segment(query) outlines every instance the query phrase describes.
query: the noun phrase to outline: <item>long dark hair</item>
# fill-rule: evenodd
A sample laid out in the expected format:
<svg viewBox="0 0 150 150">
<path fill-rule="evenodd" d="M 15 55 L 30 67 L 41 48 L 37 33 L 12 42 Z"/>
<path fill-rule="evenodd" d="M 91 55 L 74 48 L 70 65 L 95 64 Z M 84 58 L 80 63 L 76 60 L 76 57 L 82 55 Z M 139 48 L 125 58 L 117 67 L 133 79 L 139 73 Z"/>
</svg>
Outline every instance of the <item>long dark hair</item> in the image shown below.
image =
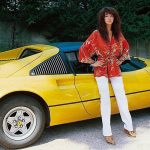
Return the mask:
<svg viewBox="0 0 150 150">
<path fill-rule="evenodd" d="M 115 39 L 115 40 L 119 41 L 119 37 L 121 32 L 121 23 L 119 15 L 117 11 L 115 11 L 117 10 L 111 7 L 105 7 L 103 8 L 99 11 L 97 15 L 98 19 L 98 29 L 103 39 L 107 42 L 109 42 L 108 34 L 107 31 L 106 24 L 104 20 L 105 14 L 112 14 L 114 18 L 114 20 L 112 26 L 112 33 Z"/>
</svg>

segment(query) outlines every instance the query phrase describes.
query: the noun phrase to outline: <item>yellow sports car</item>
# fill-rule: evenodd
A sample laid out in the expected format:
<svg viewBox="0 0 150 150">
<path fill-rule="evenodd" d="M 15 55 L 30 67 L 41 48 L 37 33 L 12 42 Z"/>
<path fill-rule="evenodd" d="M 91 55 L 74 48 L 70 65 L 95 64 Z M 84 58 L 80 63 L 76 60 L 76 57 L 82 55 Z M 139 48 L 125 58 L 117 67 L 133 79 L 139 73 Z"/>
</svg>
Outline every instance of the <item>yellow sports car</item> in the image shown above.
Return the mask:
<svg viewBox="0 0 150 150">
<path fill-rule="evenodd" d="M 100 97 L 95 79 L 93 75 L 93 69 L 90 65 L 81 63 L 78 62 L 78 50 L 82 43 L 80 42 L 68 42 L 64 43 L 54 43 L 51 45 L 32 45 L 19 48 L 3 52 L 0 53 L 0 144 L 8 148 L 19 148 L 24 147 L 33 143 L 40 137 L 45 127 L 88 119 L 100 117 Z M 141 58 L 131 57 L 131 60 L 125 61 L 121 66 L 122 73 L 126 94 L 128 98 L 129 108 L 131 110 L 141 109 L 143 108 L 150 107 L 150 60 Z M 112 114 L 115 114 L 119 112 L 113 91 L 111 85 L 109 85 L 110 87 Z M 94 55 L 92 59 L 97 59 Z"/>
</svg>

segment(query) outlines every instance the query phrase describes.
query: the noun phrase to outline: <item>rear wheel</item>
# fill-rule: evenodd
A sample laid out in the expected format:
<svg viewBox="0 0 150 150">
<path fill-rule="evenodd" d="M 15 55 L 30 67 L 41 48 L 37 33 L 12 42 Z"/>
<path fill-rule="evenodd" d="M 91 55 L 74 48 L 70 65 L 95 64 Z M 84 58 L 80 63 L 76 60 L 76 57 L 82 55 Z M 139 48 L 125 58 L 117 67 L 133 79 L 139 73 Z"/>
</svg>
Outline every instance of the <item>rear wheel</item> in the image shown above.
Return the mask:
<svg viewBox="0 0 150 150">
<path fill-rule="evenodd" d="M 11 148 L 19 148 L 27 146 L 34 143 L 34 142 L 38 140 L 42 133 L 44 129 L 45 125 L 45 116 L 44 111 L 41 105 L 33 98 L 29 96 L 25 95 L 18 95 L 16 96 L 11 96 L 4 100 L 0 106 L 0 142 L 4 147 Z"/>
</svg>

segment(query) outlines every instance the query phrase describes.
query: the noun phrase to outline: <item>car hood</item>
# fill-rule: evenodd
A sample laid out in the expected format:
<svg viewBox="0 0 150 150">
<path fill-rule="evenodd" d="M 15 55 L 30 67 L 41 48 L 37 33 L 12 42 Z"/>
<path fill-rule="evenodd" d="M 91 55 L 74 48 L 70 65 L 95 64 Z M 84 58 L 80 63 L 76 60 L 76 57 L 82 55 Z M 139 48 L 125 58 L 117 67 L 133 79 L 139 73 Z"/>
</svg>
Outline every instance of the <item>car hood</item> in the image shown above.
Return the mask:
<svg viewBox="0 0 150 150">
<path fill-rule="evenodd" d="M 26 58 L 16 60 L 0 61 L 0 78 L 6 78 L 12 75 L 23 68 L 24 67 L 30 64 L 37 59 L 43 54 L 41 53 L 37 53 L 39 54 L 36 54 L 32 56 L 30 56 Z"/>
</svg>

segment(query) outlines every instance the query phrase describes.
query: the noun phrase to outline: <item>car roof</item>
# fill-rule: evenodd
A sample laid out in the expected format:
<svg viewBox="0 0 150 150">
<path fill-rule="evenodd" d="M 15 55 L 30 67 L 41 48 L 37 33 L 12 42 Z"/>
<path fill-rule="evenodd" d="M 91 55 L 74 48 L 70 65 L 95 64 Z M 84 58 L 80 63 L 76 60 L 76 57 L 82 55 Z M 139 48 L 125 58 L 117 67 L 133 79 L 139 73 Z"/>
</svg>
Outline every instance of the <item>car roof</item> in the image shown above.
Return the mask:
<svg viewBox="0 0 150 150">
<path fill-rule="evenodd" d="M 78 51 L 81 46 L 83 43 L 84 42 L 57 42 L 53 43 L 50 43 L 51 46 L 55 46 L 59 48 L 61 50 L 59 51 L 65 52 Z"/>
</svg>

